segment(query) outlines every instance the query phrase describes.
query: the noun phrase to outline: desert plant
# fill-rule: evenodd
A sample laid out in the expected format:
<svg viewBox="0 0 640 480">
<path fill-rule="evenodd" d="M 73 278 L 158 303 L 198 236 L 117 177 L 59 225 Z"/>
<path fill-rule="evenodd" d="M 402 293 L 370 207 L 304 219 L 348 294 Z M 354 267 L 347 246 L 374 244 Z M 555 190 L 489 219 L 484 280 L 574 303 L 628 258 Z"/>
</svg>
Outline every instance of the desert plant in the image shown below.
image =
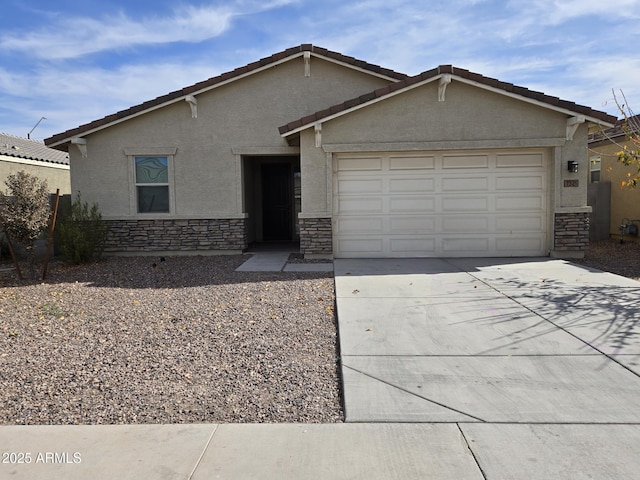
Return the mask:
<svg viewBox="0 0 640 480">
<path fill-rule="evenodd" d="M 86 263 L 99 260 L 104 249 L 108 228 L 101 215 L 98 204 L 94 202 L 90 207 L 87 201 L 83 202 L 79 191 L 71 205 L 70 212 L 62 219 L 58 228 L 58 236 L 61 256 L 66 262 L 75 264 Z"/>
<path fill-rule="evenodd" d="M 8 188 L 7 194 L 0 191 L 0 225 L 11 242 L 15 242 L 24 247 L 27 259 L 33 275 L 35 259 L 34 243 L 48 226 L 51 210 L 48 193 L 48 186 L 46 181 L 22 171 L 18 171 L 14 174 L 8 176 L 5 182 Z"/>
<path fill-rule="evenodd" d="M 635 188 L 640 182 L 640 118 L 629 106 L 625 96 L 621 91 L 622 102 L 613 91 L 615 102 L 623 118 L 620 126 L 626 135 L 626 139 L 630 141 L 631 146 L 625 145 L 619 145 L 622 149 L 616 153 L 619 162 L 632 167 L 632 171 L 627 173 L 627 178 L 622 182 L 621 186 Z"/>
</svg>

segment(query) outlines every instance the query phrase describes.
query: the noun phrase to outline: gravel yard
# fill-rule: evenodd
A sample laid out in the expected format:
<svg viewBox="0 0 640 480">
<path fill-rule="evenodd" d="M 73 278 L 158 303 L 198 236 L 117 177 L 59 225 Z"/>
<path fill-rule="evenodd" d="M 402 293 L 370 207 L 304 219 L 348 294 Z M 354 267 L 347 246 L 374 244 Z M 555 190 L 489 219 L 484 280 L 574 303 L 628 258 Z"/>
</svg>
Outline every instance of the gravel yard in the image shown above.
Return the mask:
<svg viewBox="0 0 640 480">
<path fill-rule="evenodd" d="M 52 263 L 46 282 L 18 282 L 13 272 L 0 273 L 0 424 L 95 424 L 258 422 L 341 422 L 343 417 L 340 397 L 333 279 L 331 273 L 240 273 L 233 270 L 249 257 L 245 256 L 167 257 L 165 262 L 153 257 L 113 257 L 93 265 L 73 267 Z"/>
<path fill-rule="evenodd" d="M 46 282 L 17 282 L 14 272 L 0 271 L 0 424 L 99 424 L 257 422 L 342 422 L 333 279 L 330 273 L 242 273 L 234 271 L 248 255 L 200 257 L 167 257 L 165 262 L 153 257 L 111 257 L 95 265 L 69 266 L 56 262 L 51 265 Z M 640 280 L 640 244 L 612 241 L 592 245 L 585 258 L 574 262 Z M 303 261 L 295 255 L 290 261 Z"/>
<path fill-rule="evenodd" d="M 621 244 L 619 240 L 612 240 L 608 241 L 604 241 L 592 244 L 587 251 L 584 259 L 580 259 L 573 261 L 576 263 L 601 270 L 613 273 L 640 281 L 640 243 L 635 243 L 630 241 L 626 241 Z"/>
</svg>

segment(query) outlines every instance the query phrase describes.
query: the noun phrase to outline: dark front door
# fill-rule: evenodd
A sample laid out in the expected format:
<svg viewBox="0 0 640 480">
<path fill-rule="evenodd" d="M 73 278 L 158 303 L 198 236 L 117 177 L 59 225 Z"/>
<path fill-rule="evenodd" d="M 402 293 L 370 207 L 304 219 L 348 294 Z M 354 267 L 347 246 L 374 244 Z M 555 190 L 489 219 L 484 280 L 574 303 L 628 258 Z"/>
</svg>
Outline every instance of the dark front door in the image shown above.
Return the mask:
<svg viewBox="0 0 640 480">
<path fill-rule="evenodd" d="M 291 163 L 266 163 L 261 166 L 263 225 L 263 241 L 292 241 L 292 210 L 293 204 Z"/>
</svg>

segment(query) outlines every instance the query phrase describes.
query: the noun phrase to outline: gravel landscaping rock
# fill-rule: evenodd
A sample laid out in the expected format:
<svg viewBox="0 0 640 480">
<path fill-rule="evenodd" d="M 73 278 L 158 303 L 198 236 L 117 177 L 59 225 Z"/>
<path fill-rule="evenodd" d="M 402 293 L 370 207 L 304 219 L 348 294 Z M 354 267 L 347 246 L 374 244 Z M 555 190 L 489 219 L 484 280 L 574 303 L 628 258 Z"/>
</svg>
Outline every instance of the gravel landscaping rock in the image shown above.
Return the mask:
<svg viewBox="0 0 640 480">
<path fill-rule="evenodd" d="M 330 263 L 334 262 L 330 259 L 321 259 L 323 258 L 315 259 L 306 259 L 303 254 L 297 253 L 291 253 L 286 263 L 301 264 L 319 264 Z"/>
<path fill-rule="evenodd" d="M 618 240 L 612 239 L 591 244 L 585 254 L 585 258 L 581 259 L 572 260 L 573 262 L 596 269 L 613 273 L 640 281 L 640 244 L 629 241 L 622 243 Z"/>
<path fill-rule="evenodd" d="M 253 422 L 340 422 L 343 418 L 340 395 L 333 278 L 331 273 L 242 273 L 234 271 L 248 256 L 183 257 L 112 257 L 96 264 L 75 267 L 52 263 L 45 282 L 18 282 L 13 272 L 0 273 L 0 424 L 103 424 Z"/>
<path fill-rule="evenodd" d="M 112 257 L 93 265 L 67 266 L 54 261 L 44 282 L 18 281 L 6 262 L 0 267 L 0 424 L 91 424 L 273 422 L 343 422 L 340 392 L 333 274 L 329 273 L 272 273 L 234 272 L 249 255 L 198 257 Z M 591 245 L 585 257 L 576 263 L 640 280 L 640 244 L 612 240 Z M 293 256 L 289 261 L 302 262 L 301 256 Z"/>
</svg>

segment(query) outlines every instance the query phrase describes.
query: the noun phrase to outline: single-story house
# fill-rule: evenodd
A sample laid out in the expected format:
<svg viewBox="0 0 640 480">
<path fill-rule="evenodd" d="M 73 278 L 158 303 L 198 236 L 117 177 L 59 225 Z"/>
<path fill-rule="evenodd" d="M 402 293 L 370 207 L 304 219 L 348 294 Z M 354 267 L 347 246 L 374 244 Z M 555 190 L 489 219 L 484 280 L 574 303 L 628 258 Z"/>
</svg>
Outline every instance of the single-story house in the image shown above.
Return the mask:
<svg viewBox="0 0 640 480">
<path fill-rule="evenodd" d="M 6 188 L 5 182 L 8 176 L 22 170 L 41 179 L 46 180 L 52 194 L 59 188 L 61 194 L 71 194 L 69 154 L 66 152 L 46 147 L 44 143 L 0 132 L 0 189 L 5 192 Z"/>
<path fill-rule="evenodd" d="M 627 231 L 621 232 L 620 226 L 634 224 L 640 227 L 640 188 L 630 188 L 625 185 L 629 173 L 635 174 L 637 167 L 627 166 L 618 161 L 617 153 L 625 146 L 629 148 L 636 148 L 623 130 L 624 119 L 620 119 L 612 128 L 595 130 L 588 138 L 588 147 L 587 160 L 589 164 L 589 174 L 590 182 L 605 184 L 609 184 L 606 193 L 610 192 L 609 201 L 608 232 L 611 237 L 619 238 L 622 232 L 625 240 L 640 241 L 640 237 L 636 235 L 629 235 Z M 640 121 L 640 116 L 636 115 L 628 119 L 636 124 Z"/>
<path fill-rule="evenodd" d="M 72 190 L 91 202 L 97 202 L 111 229 L 106 252 L 130 254 L 241 252 L 254 242 L 299 241 L 301 254 L 328 257 L 581 256 L 588 243 L 587 169 L 585 163 L 588 126 L 595 124 L 610 128 L 617 118 L 593 109 L 447 65 L 409 76 L 316 46 L 304 44 L 46 139 L 47 146 L 70 152 Z"/>
</svg>

